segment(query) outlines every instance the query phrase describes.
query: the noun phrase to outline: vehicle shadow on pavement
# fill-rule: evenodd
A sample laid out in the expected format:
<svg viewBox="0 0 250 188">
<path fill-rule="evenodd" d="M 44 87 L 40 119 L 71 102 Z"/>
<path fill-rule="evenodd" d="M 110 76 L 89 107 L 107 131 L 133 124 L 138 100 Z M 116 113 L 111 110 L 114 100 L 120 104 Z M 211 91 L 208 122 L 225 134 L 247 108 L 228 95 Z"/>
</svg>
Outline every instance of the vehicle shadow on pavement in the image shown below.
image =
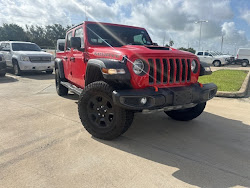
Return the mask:
<svg viewBox="0 0 250 188">
<path fill-rule="evenodd" d="M 19 80 L 17 79 L 16 79 L 7 75 L 3 77 L 0 77 L 0 83 L 7 83 L 16 82 Z"/>
<path fill-rule="evenodd" d="M 249 126 L 241 122 L 221 117 L 210 113 L 204 112 L 200 117 L 195 120 L 188 122 L 179 122 L 171 119 L 163 113 L 146 115 L 141 114 L 137 114 L 131 128 L 121 137 L 113 141 L 105 141 L 97 139 L 99 142 L 140 157 L 168 166 L 174 167 L 178 169 L 171 175 L 178 179 L 189 184 L 201 187 L 232 187 L 237 185 L 250 187 L 250 131 Z M 159 176 L 165 176 L 159 174 Z"/>
<path fill-rule="evenodd" d="M 60 96 L 66 99 L 73 100 L 77 101 L 74 103 L 78 104 L 78 102 L 79 96 L 76 94 L 69 92 L 68 95 L 62 96 Z"/>
<path fill-rule="evenodd" d="M 55 75 L 53 74 L 47 74 L 44 72 L 23 72 L 21 76 L 20 77 L 31 79 L 38 80 L 50 80 L 55 79 Z M 12 70 L 8 70 L 8 73 L 14 75 Z"/>
<path fill-rule="evenodd" d="M 47 74 L 44 72 L 25 72 L 27 73 L 22 73 L 21 77 L 28 78 L 28 79 L 41 80 L 51 80 L 55 79 L 55 75 L 53 74 Z"/>
</svg>

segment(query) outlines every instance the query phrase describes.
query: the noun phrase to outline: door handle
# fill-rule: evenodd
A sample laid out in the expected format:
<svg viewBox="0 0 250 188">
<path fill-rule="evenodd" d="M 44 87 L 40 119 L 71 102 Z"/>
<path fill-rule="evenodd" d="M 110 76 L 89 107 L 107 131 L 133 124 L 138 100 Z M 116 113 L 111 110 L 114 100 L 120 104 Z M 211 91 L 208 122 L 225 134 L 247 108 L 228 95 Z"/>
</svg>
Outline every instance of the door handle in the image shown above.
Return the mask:
<svg viewBox="0 0 250 188">
<path fill-rule="evenodd" d="M 70 61 L 75 61 L 75 59 L 76 58 L 72 57 L 71 56 Z"/>
</svg>

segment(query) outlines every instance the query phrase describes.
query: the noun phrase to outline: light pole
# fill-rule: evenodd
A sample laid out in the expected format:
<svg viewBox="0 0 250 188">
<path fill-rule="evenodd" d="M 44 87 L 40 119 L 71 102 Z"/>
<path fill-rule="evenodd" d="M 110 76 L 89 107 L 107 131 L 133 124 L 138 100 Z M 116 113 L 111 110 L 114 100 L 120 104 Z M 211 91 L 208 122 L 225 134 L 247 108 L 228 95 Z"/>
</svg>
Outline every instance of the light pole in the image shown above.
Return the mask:
<svg viewBox="0 0 250 188">
<path fill-rule="evenodd" d="M 200 21 L 195 21 L 195 25 L 196 24 L 200 23 L 200 30 L 199 43 L 199 49 L 200 51 L 200 46 L 201 36 L 201 32 L 202 24 L 203 22 L 207 23 L 209 21 L 207 20 L 198 20 Z"/>
</svg>

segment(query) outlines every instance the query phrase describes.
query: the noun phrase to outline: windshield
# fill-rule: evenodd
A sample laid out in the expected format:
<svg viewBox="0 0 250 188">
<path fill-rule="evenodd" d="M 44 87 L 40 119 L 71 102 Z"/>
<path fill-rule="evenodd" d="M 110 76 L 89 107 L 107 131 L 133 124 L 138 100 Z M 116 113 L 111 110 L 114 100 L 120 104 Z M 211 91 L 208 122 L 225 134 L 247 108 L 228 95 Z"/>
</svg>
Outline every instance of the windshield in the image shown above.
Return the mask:
<svg viewBox="0 0 250 188">
<path fill-rule="evenodd" d="M 108 25 L 88 24 L 87 27 L 87 31 L 88 41 L 91 45 L 104 46 L 108 46 L 108 44 L 114 47 L 120 47 L 126 45 L 152 45 L 152 42 L 147 32 L 143 29 L 139 29 L 135 28 L 118 26 Z"/>
<path fill-rule="evenodd" d="M 12 43 L 12 47 L 13 51 L 41 51 L 41 49 L 38 45 L 29 43 Z"/>
</svg>

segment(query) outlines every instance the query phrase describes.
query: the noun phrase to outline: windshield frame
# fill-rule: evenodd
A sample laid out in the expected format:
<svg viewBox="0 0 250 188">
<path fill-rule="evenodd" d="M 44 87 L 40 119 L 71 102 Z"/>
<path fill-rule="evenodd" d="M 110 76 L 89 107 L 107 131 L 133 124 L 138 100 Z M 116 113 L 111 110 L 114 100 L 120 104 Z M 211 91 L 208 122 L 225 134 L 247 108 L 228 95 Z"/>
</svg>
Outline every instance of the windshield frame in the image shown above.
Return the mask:
<svg viewBox="0 0 250 188">
<path fill-rule="evenodd" d="M 153 45 L 153 44 L 152 40 L 150 36 L 146 30 L 146 29 L 138 27 L 129 26 L 123 25 L 112 24 L 102 23 L 85 23 L 85 33 L 86 41 L 88 44 L 88 46 L 95 47 L 110 47 L 108 46 L 111 45 L 113 47 L 121 47 L 125 45 L 138 45 L 142 46 Z M 107 42 L 109 45 L 102 45 L 94 44 L 89 40 L 91 40 L 88 35 L 90 31 L 91 32 L 95 35 L 90 29 L 92 28 L 87 27 L 90 25 L 96 25 L 100 27 L 106 27 L 104 28 L 113 27 L 127 28 L 130 29 L 139 30 L 144 32 L 144 34 L 147 38 L 148 43 L 146 44 L 123 44 L 119 42 L 121 44 L 118 46 L 110 44 L 108 41 Z M 118 39 L 120 39 L 116 34 L 114 38 L 117 41 L 115 42 L 121 41 Z M 106 35 L 108 33 L 110 36 L 110 33 L 106 31 Z M 98 36 L 95 36 L 101 40 Z M 96 34 L 98 35 L 98 33 Z"/>
<path fill-rule="evenodd" d="M 42 50 L 37 44 L 33 43 L 21 43 L 15 42 L 17 43 L 11 43 L 12 50 L 17 52 L 18 51 L 30 51 L 41 52 Z M 30 50 L 20 49 L 19 47 L 20 50 L 15 49 L 15 45 L 25 45 L 29 46 L 27 45 L 32 46 L 34 46 L 38 49 L 36 50 L 32 50 L 28 49 Z"/>
</svg>

